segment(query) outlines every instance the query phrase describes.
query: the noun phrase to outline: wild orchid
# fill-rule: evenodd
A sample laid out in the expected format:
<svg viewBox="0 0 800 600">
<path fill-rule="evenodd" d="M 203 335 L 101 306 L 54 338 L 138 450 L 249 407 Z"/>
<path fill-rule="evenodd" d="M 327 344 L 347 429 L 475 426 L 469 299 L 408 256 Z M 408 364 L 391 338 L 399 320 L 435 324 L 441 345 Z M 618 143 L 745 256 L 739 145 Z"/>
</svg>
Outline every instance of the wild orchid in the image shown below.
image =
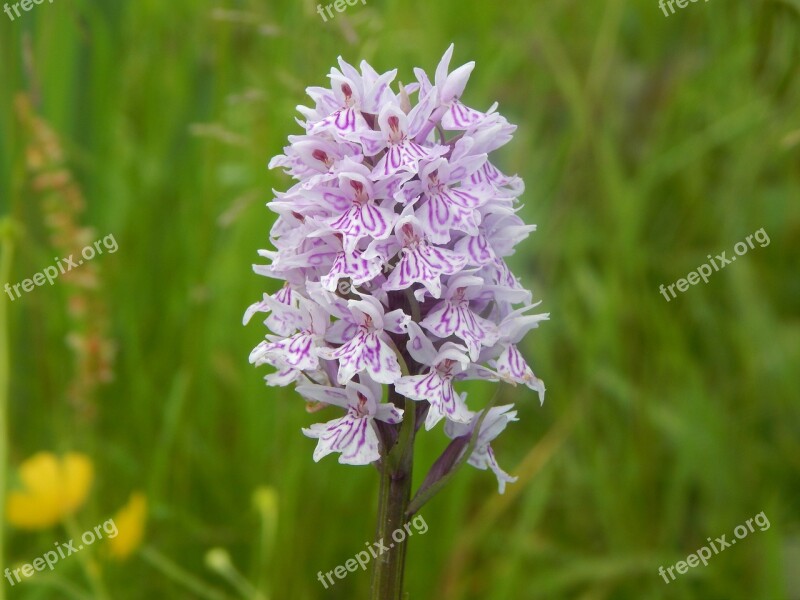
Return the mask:
<svg viewBox="0 0 800 600">
<path fill-rule="evenodd" d="M 523 336 L 549 315 L 533 313 L 532 295 L 511 272 L 505 260 L 536 227 L 524 223 L 517 213 L 524 185 L 518 177 L 505 175 L 490 161 L 489 154 L 510 141 L 515 128 L 492 107 L 483 113 L 460 102 L 474 65 L 472 61 L 450 72 L 452 44 L 438 65 L 433 81 L 416 68 L 416 84 L 393 86 L 397 71 L 380 74 L 364 61 L 358 70 L 340 58 L 330 74 L 331 88 L 308 87 L 313 107 L 298 106 L 304 134 L 289 137 L 290 144 L 270 162 L 297 182 L 267 205 L 278 216 L 269 236 L 275 251 L 259 251 L 270 263 L 253 267 L 257 273 L 284 283 L 281 289 L 249 307 L 244 322 L 260 311 L 271 333 L 251 352 L 250 363 L 271 365 L 277 370 L 266 377 L 268 385 L 294 385 L 313 413 L 328 406 L 335 418 L 303 429 L 304 435 L 318 440 L 313 460 L 338 453 L 340 463 L 377 466 L 381 478 L 377 539 L 383 538 L 411 516 L 466 462 L 495 473 L 501 494 L 513 478 L 499 467 L 490 444 L 516 416 L 513 405 L 494 407 L 494 400 L 481 403 L 456 390 L 461 380 L 476 379 L 527 385 L 544 399 L 545 389 L 517 347 Z M 411 490 L 414 440 L 423 422 L 428 432 L 445 420 L 443 431 L 452 441 L 412 499 Z M 397 543 L 374 564 L 371 599 L 400 599 L 405 546 Z"/>
</svg>

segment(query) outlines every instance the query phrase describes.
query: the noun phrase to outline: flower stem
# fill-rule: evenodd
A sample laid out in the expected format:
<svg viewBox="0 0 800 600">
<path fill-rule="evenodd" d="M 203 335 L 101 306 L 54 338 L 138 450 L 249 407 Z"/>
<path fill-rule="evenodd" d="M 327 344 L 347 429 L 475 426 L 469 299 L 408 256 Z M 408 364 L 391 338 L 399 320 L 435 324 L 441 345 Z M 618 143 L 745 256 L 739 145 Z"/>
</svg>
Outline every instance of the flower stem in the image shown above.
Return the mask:
<svg viewBox="0 0 800 600">
<path fill-rule="evenodd" d="M 403 581 L 406 551 L 406 544 L 393 541 L 392 534 L 395 530 L 403 528 L 407 506 L 410 500 L 412 480 L 416 406 L 413 401 L 406 399 L 404 418 L 397 446 L 381 463 L 378 515 L 374 550 L 380 553 L 374 563 L 371 584 L 370 600 L 401 600 L 403 591 Z M 392 389 L 390 395 L 397 395 Z"/>
<path fill-rule="evenodd" d="M 205 600 L 227 600 L 227 596 L 204 581 L 199 579 L 169 559 L 158 551 L 153 547 L 145 546 L 140 551 L 140 556 L 149 564 L 168 578 L 178 584 L 193 592 L 196 596 Z"/>
<path fill-rule="evenodd" d="M 95 600 L 110 600 L 110 596 L 105 586 L 100 567 L 95 558 L 88 553 L 82 552 L 77 556 L 83 569 L 85 576 L 89 583 Z M 77 522 L 73 516 L 69 516 L 63 523 L 65 529 L 72 539 L 77 540 L 82 536 Z"/>
<path fill-rule="evenodd" d="M 5 546 L 5 503 L 7 483 L 8 448 L 8 416 L 9 366 L 8 341 L 9 335 L 8 312 L 8 304 L 4 294 L 0 301 L 0 565 L 6 565 L 4 552 Z M 2 255 L 0 259 L 0 282 L 6 283 L 10 277 L 13 258 L 14 244 L 10 227 L 10 222 L 6 219 L 0 225 L 0 237 L 2 237 Z M 6 596 L 5 589 L 0 589 L 0 600 L 4 600 Z"/>
</svg>

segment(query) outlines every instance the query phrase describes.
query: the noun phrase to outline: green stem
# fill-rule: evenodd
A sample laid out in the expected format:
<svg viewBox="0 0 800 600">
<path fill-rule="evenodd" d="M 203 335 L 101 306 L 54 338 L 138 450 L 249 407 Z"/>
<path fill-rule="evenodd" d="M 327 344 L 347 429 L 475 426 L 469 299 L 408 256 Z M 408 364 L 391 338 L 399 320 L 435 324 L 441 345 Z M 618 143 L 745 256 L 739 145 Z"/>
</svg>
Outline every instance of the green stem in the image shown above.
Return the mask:
<svg viewBox="0 0 800 600">
<path fill-rule="evenodd" d="M 204 581 L 199 579 L 163 555 L 154 548 L 146 546 L 140 550 L 139 554 L 144 560 L 161 573 L 171 580 L 181 585 L 192 592 L 198 597 L 207 600 L 227 600 L 227 596 L 218 590 L 213 588 Z"/>
<path fill-rule="evenodd" d="M 90 585 L 95 600 L 111 600 L 103 580 L 100 567 L 93 556 L 85 550 L 78 553 L 78 560 Z M 63 523 L 67 532 L 71 537 L 71 541 L 81 539 L 81 531 L 74 517 L 70 516 Z"/>
<path fill-rule="evenodd" d="M 381 546 L 386 548 L 375 560 L 373 567 L 370 600 L 402 600 L 403 584 L 406 550 L 406 543 L 396 543 L 391 536 L 394 531 L 403 528 L 405 516 L 411 493 L 415 428 L 416 402 L 406 399 L 404 418 L 397 445 L 381 463 L 379 501 L 376 535 L 376 552 L 381 552 Z M 400 399 L 399 395 L 392 389 L 390 393 L 390 400 Z"/>
<path fill-rule="evenodd" d="M 206 555 L 206 566 L 227 581 L 238 593 L 243 600 L 267 600 L 256 588 L 236 567 L 233 563 L 227 550 L 223 548 L 215 548 L 210 550 Z"/>
<path fill-rule="evenodd" d="M 8 457 L 9 440 L 8 419 L 9 363 L 8 341 L 9 337 L 8 310 L 8 301 L 4 292 L 0 298 L 0 565 L 5 566 L 5 524 Z M 2 235 L 2 256 L 0 266 L 0 285 L 4 285 L 10 277 L 13 257 L 14 247 L 9 221 L 5 219 L 0 227 L 0 235 Z M 5 600 L 6 596 L 5 586 L 1 586 L 0 591 L 0 600 Z"/>
<path fill-rule="evenodd" d="M 94 600 L 89 592 L 85 591 L 66 580 L 58 578 L 57 576 L 45 576 L 31 579 L 26 582 L 26 585 L 54 588 L 58 590 L 70 598 L 77 600 Z"/>
</svg>

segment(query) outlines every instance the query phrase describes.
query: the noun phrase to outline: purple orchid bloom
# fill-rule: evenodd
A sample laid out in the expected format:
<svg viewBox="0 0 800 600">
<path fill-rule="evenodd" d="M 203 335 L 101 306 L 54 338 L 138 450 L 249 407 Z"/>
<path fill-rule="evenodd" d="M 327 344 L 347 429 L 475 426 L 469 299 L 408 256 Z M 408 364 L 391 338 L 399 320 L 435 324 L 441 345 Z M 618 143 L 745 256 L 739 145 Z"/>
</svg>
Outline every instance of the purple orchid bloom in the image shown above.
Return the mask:
<svg viewBox="0 0 800 600">
<path fill-rule="evenodd" d="M 548 319 L 549 315 L 545 314 L 529 315 L 522 314 L 535 307 L 535 304 L 515 311 L 506 316 L 498 327 L 498 344 L 483 355 L 484 360 L 492 355 L 496 355 L 496 359 L 488 361 L 504 381 L 515 384 L 521 383 L 538 393 L 540 401 L 543 405 L 546 388 L 543 381 L 536 377 L 519 350 L 517 345 L 530 330 L 538 327 L 541 321 Z"/>
<path fill-rule="evenodd" d="M 385 104 L 378 117 L 379 130 L 358 137 L 367 156 L 374 156 L 384 150 L 385 154 L 379 159 L 373 170 L 373 175 L 387 177 L 403 170 L 417 173 L 419 169 L 419 161 L 423 159 L 431 160 L 443 155 L 448 151 L 448 147 L 437 145 L 425 146 L 413 139 L 425 125 L 432 109 L 434 101 L 433 94 L 429 94 L 407 115 L 399 105 Z"/>
<path fill-rule="evenodd" d="M 346 409 L 346 415 L 323 424 L 316 424 L 302 430 L 305 435 L 319 440 L 313 455 L 315 462 L 332 452 L 340 453 L 339 462 L 343 464 L 358 465 L 370 464 L 379 458 L 379 439 L 375 428 L 374 419 L 393 425 L 401 422 L 403 411 L 388 403 L 381 403 L 381 385 L 367 378 L 362 378 L 363 383 L 348 382 L 344 389 L 318 385 L 301 385 L 297 387 L 297 392 L 308 400 L 336 406 Z"/>
<path fill-rule="evenodd" d="M 369 170 L 362 165 L 350 163 L 350 170 L 339 174 L 339 190 L 327 188 L 323 192 L 324 201 L 332 205 L 334 215 L 326 224 L 330 230 L 341 235 L 345 252 L 353 252 L 359 241 L 365 238 L 372 240 L 381 240 L 389 237 L 398 218 L 393 209 L 395 203 L 392 199 L 388 207 L 381 206 L 375 199 L 387 193 L 385 186 L 376 185 L 371 181 Z M 379 188 L 383 188 L 382 194 Z"/>
<path fill-rule="evenodd" d="M 426 73 L 420 69 L 414 69 L 420 85 L 420 93 L 426 94 L 431 90 L 435 91 L 437 103 L 433 114 L 426 127 L 419 135 L 423 139 L 438 122 L 443 129 L 464 131 L 480 123 L 486 117 L 483 113 L 462 104 L 459 100 L 467 84 L 475 65 L 474 61 L 465 64 L 450 73 L 449 66 L 455 46 L 451 43 L 436 69 L 434 82 L 436 86 L 432 85 Z"/>
<path fill-rule="evenodd" d="M 289 368 L 299 371 L 312 371 L 319 368 L 318 352 L 329 323 L 328 314 L 318 305 L 314 304 L 303 298 L 299 298 L 299 307 L 284 304 L 266 295 L 263 302 L 272 312 L 282 325 L 293 321 L 291 328 L 298 331 L 288 336 L 269 335 L 251 352 L 250 362 L 256 366 L 267 363 L 284 368 Z"/>
<path fill-rule="evenodd" d="M 329 301 L 326 308 L 339 319 L 327 332 L 326 338 L 328 342 L 342 344 L 336 348 L 320 348 L 316 351 L 319 357 L 332 361 L 338 361 L 339 368 L 337 380 L 341 386 L 358 374 L 366 371 L 372 379 L 380 383 L 390 384 L 395 382 L 402 376 L 397 354 L 388 332 L 399 334 L 404 333 L 410 320 L 400 309 L 385 313 L 382 304 L 370 296 L 365 296 L 360 300 L 350 300 L 344 303 L 335 298 Z"/>
<path fill-rule="evenodd" d="M 425 424 L 426 430 L 431 430 L 444 416 L 453 421 L 463 423 L 469 421 L 471 414 L 453 386 L 453 380 L 469 368 L 470 362 L 464 347 L 448 342 L 442 345 L 438 351 L 416 323 L 410 322 L 408 326 L 410 340 L 407 351 L 417 362 L 431 368 L 427 373 L 401 377 L 394 386 L 400 394 L 413 400 L 429 402 L 430 406 Z"/>
<path fill-rule="evenodd" d="M 442 301 L 434 306 L 422 321 L 420 325 L 438 337 L 444 339 L 455 336 L 461 339 L 467 346 L 471 360 L 477 360 L 482 346 L 493 346 L 498 339 L 497 326 L 490 321 L 481 317 L 470 306 L 471 300 L 485 293 L 485 280 L 466 273 L 450 278 Z"/>
<path fill-rule="evenodd" d="M 401 257 L 391 272 L 383 288 L 388 291 L 409 289 L 415 284 L 421 284 L 425 288 L 415 290 L 414 295 L 420 301 L 425 295 L 426 291 L 434 298 L 441 297 L 441 276 L 457 274 L 467 263 L 468 258 L 449 249 L 430 243 L 423 233 L 423 229 L 418 219 L 408 213 L 410 206 L 397 223 L 395 236 Z M 373 245 L 372 252 L 377 248 Z"/>
<path fill-rule="evenodd" d="M 356 68 L 340 58 L 329 74 L 329 87 L 308 87 L 309 106 L 299 106 L 301 132 L 269 164 L 293 178 L 288 190 L 275 192 L 267 207 L 278 216 L 268 235 L 272 249 L 258 251 L 268 264 L 253 266 L 256 273 L 282 282 L 246 310 L 244 323 L 260 312 L 270 333 L 251 353 L 250 362 L 275 368 L 266 378 L 268 385 L 296 385 L 300 394 L 311 401 L 345 410 L 344 416 L 303 430 L 307 436 L 318 439 L 314 459 L 336 452 L 344 464 L 396 465 L 392 448 L 413 441 L 422 417 L 427 431 L 442 421 L 450 438 L 471 435 L 482 412 L 487 414 L 468 462 L 496 473 L 501 490 L 513 479 L 497 466 L 490 443 L 517 414 L 507 406 L 471 412 L 459 387 L 468 378 L 525 385 L 544 399 L 545 387 L 523 357 L 522 338 L 549 315 L 529 315 L 533 296 L 505 262 L 534 228 L 518 215 L 524 187 L 521 178 L 503 173 L 492 161 L 493 152 L 510 141 L 516 128 L 498 113 L 496 103 L 485 110 L 470 108 L 462 99 L 475 62 L 450 69 L 454 48 L 449 46 L 431 78 L 418 68 L 414 84 L 396 85 L 397 70 L 379 73 L 364 61 Z M 441 465 L 450 465 L 464 440 L 460 438 Z M 525 387 L 518 386 L 515 393 L 531 395 Z"/>
</svg>

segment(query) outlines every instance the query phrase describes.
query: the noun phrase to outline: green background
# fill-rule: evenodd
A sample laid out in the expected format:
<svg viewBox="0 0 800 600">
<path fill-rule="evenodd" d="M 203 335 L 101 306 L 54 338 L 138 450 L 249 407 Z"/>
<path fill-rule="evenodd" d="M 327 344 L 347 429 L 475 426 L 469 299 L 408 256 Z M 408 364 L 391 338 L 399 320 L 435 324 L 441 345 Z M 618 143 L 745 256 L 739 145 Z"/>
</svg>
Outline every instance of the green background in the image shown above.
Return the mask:
<svg viewBox="0 0 800 600">
<path fill-rule="evenodd" d="M 456 42 L 454 65 L 477 61 L 464 101 L 480 110 L 499 100 L 501 112 L 520 129 L 495 162 L 527 183 L 522 216 L 539 227 L 509 262 L 552 318 L 527 337 L 522 349 L 549 390 L 543 407 L 528 389 L 508 390 L 501 401 L 516 402 L 520 417 L 494 445 L 500 465 L 521 478 L 500 497 L 492 474 L 468 468 L 422 511 L 430 531 L 410 539 L 407 585 L 410 599 L 800 599 L 800 410 L 798 406 L 800 186 L 800 4 L 796 1 L 698 1 L 666 18 L 655 1 L 367 0 L 324 24 L 311 1 L 213 2 L 206 0 L 107 2 L 59 0 L 39 5 L 13 22 L 0 12 L 0 212 L 16 222 L 12 284 L 53 263 L 40 203 L 24 167 L 25 134 L 14 119 L 13 96 L 34 86 L 40 93 L 39 113 L 59 134 L 70 169 L 89 205 L 81 220 L 101 237 L 113 233 L 120 250 L 95 259 L 118 353 L 114 380 L 96 395 L 97 419 L 81 420 L 64 397 L 75 366 L 67 344 L 66 287 L 57 281 L 9 303 L 11 368 L 9 380 L 10 470 L 37 450 L 86 451 L 96 463 L 97 478 L 89 503 L 77 516 L 83 529 L 106 520 L 136 488 L 147 492 L 150 508 L 145 552 L 121 564 L 100 563 L 112 598 L 201 598 L 164 572 L 168 560 L 231 598 L 244 597 L 203 563 L 207 549 L 225 547 L 244 576 L 272 598 L 365 598 L 370 576 L 359 571 L 326 592 L 315 578 L 356 554 L 372 536 L 377 493 L 376 470 L 311 460 L 314 443 L 299 429 L 333 412 L 310 416 L 290 389 L 268 389 L 246 358 L 265 332 L 258 320 L 242 328 L 242 311 L 275 283 L 251 273 L 257 249 L 268 247 L 270 189 L 285 190 L 291 182 L 265 165 L 299 129 L 293 118 L 308 85 L 324 85 L 338 54 L 355 63 L 366 58 L 378 71 L 400 68 L 398 80 L 409 82 L 415 65 L 432 72 L 449 43 Z M 657 572 L 762 511 L 772 523 L 667 586 Z M 657 292 L 762 227 L 771 239 L 669 303 Z M 44 579 L 4 590 L 9 598 L 68 598 L 88 587 L 76 559 Z M 25 563 L 68 536 L 58 528 L 33 534 L 8 528 L 5 541 L 8 564 Z M 268 549 L 251 496 L 259 486 L 274 486 L 280 500 L 276 538 Z M 445 442 L 440 428 L 419 437 L 416 474 L 420 479 Z M 465 386 L 477 407 L 493 388 Z"/>
</svg>

